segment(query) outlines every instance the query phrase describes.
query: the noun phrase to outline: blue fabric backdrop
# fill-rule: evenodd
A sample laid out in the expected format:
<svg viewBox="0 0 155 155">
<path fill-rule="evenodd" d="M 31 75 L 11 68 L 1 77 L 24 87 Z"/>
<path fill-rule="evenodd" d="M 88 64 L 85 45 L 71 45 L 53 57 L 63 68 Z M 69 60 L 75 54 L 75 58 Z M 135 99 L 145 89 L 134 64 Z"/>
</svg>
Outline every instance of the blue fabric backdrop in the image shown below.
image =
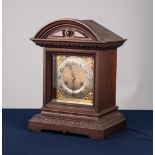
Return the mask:
<svg viewBox="0 0 155 155">
<path fill-rule="evenodd" d="M 57 132 L 46 132 L 48 131 L 40 132 L 35 132 L 28 130 L 27 125 L 28 119 L 30 119 L 34 114 L 39 113 L 39 110 L 30 110 L 20 109 L 16 110 L 10 109 L 3 109 L 3 126 L 2 131 L 3 137 L 3 155 L 151 155 L 153 151 L 152 145 L 153 145 L 152 139 L 153 127 L 153 111 L 131 110 L 127 110 L 121 111 L 127 119 L 127 128 L 124 130 L 104 140 L 93 140 L 83 136 L 71 134 L 65 134 Z"/>
</svg>

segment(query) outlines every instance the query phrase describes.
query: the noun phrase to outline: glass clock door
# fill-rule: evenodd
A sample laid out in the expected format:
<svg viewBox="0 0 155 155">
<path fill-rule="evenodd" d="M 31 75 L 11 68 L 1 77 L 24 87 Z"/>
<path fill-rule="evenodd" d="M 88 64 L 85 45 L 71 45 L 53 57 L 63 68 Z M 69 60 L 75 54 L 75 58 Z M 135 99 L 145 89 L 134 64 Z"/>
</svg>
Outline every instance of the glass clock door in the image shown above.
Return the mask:
<svg viewBox="0 0 155 155">
<path fill-rule="evenodd" d="M 93 103 L 93 99 L 94 93 L 93 95 L 94 85 L 94 57 L 92 56 L 79 56 L 59 55 L 55 55 L 53 58 L 53 72 L 54 70 L 53 77 L 53 84 L 55 88 L 55 99 L 60 102 L 81 104 L 90 105 L 94 104 Z"/>
</svg>

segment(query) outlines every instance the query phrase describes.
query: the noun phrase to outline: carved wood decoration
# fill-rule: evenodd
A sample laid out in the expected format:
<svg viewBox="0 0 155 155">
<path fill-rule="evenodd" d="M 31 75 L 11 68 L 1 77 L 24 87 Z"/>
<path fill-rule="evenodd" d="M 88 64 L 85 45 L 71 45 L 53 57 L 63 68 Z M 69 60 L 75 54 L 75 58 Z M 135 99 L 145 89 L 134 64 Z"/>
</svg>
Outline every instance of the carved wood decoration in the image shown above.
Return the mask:
<svg viewBox="0 0 155 155">
<path fill-rule="evenodd" d="M 42 28 L 31 40 L 35 42 L 38 45 L 44 47 L 52 47 L 57 48 L 55 47 L 68 48 L 93 49 L 100 49 L 98 50 L 105 49 L 116 48 L 122 45 L 126 39 L 124 39 L 95 22 L 91 20 L 71 20 L 63 19 L 65 20 L 60 20 L 50 23 Z"/>
<path fill-rule="evenodd" d="M 117 51 L 117 47 L 121 46 L 126 40 L 107 29 L 106 28 L 91 20 L 62 19 L 52 22 L 41 28 L 31 40 L 37 45 L 44 47 L 44 70 L 43 77 L 44 75 L 43 88 L 43 106 L 41 110 L 41 113 L 36 115 L 29 120 L 29 129 L 37 131 L 46 130 L 53 130 L 65 132 L 81 134 L 89 136 L 90 138 L 101 139 L 106 137 L 124 128 L 125 126 L 125 117 L 119 112 L 115 102 L 116 98 L 116 73 Z M 75 86 L 74 86 L 72 97 L 61 97 L 61 93 L 69 93 L 67 92 L 62 92 L 61 88 L 57 87 L 58 79 L 60 75 L 58 74 L 60 66 L 64 61 L 69 63 L 69 58 L 72 58 L 73 68 L 78 60 L 82 63 L 76 67 L 77 76 L 82 76 L 83 72 L 79 71 L 82 70 L 82 64 L 87 64 L 89 68 L 89 63 L 85 62 L 94 60 L 92 64 L 93 80 L 92 87 L 89 92 L 92 93 L 91 98 L 91 102 L 87 103 L 89 100 L 88 93 L 86 97 L 80 97 L 80 93 L 88 92 L 88 91 L 79 92 L 79 94 L 75 94 Z M 71 84 L 75 85 L 75 72 L 69 67 L 64 74 L 71 80 Z M 79 84 L 77 89 L 82 90 L 82 88 L 88 89 L 88 83 L 85 87 L 84 81 Z M 60 65 L 55 65 L 60 58 Z M 63 86 L 68 85 L 68 81 L 65 81 Z M 90 69 L 85 69 L 85 72 L 89 72 Z M 76 84 L 78 84 L 78 80 L 76 79 Z M 88 78 L 92 77 L 88 74 Z M 76 99 L 75 95 L 79 96 Z M 88 98 L 88 101 L 84 100 Z M 87 80 L 88 82 L 92 80 Z"/>
</svg>

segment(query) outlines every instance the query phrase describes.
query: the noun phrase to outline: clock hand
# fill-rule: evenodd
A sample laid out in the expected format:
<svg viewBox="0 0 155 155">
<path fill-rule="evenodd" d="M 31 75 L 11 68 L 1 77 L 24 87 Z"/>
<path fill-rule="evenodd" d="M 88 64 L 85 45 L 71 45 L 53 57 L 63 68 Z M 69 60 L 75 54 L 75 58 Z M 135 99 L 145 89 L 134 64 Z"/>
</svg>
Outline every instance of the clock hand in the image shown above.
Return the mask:
<svg viewBox="0 0 155 155">
<path fill-rule="evenodd" d="M 71 70 L 72 79 L 74 82 L 76 78 L 75 77 L 71 66 L 69 66 L 70 72 Z"/>
<path fill-rule="evenodd" d="M 72 89 L 75 90 L 75 82 L 76 78 L 75 77 L 71 66 L 69 66 L 69 68 L 71 72 L 72 78 L 72 82 L 73 86 Z"/>
</svg>

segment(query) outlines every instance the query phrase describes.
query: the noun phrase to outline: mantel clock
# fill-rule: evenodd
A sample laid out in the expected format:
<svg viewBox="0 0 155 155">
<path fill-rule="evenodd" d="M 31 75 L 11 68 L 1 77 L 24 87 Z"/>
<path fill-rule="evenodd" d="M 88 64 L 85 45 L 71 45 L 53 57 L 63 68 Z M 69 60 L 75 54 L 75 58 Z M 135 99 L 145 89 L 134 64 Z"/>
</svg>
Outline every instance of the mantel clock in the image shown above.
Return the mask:
<svg viewBox="0 0 155 155">
<path fill-rule="evenodd" d="M 125 117 L 119 112 L 115 102 L 116 98 L 116 72 L 117 52 L 117 48 L 121 46 L 126 40 L 119 36 L 92 20 L 85 20 L 63 19 L 52 22 L 41 28 L 31 40 L 36 44 L 44 48 L 43 53 L 44 53 L 43 72 L 43 106 L 41 109 L 41 113 L 34 116 L 28 121 L 29 129 L 39 131 L 44 130 L 53 130 L 86 135 L 91 138 L 100 139 L 104 138 L 119 130 L 123 129 L 125 126 Z"/>
</svg>

